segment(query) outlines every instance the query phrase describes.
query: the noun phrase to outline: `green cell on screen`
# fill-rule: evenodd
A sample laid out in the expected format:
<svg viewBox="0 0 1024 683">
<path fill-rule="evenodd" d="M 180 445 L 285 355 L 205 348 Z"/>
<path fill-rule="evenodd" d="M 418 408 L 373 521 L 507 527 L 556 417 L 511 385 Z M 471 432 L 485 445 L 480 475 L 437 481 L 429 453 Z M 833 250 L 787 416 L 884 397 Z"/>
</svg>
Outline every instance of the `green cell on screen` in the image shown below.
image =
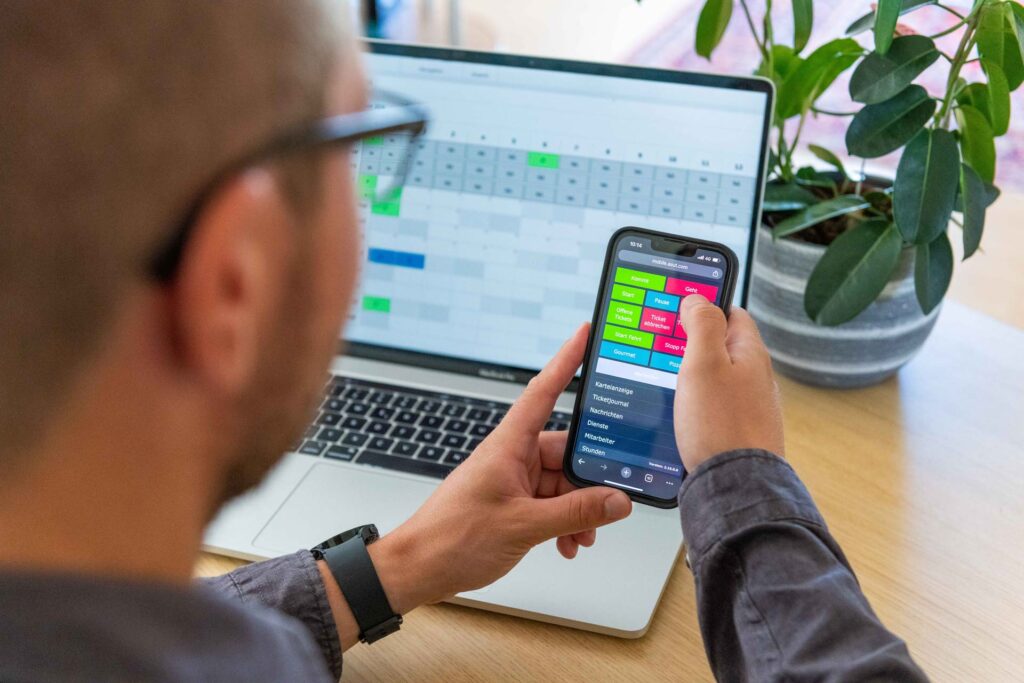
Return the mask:
<svg viewBox="0 0 1024 683">
<path fill-rule="evenodd" d="M 645 296 L 645 291 L 639 288 L 626 286 L 619 284 L 615 284 L 612 289 L 611 298 L 616 300 L 639 304 L 643 303 Z"/>
<path fill-rule="evenodd" d="M 400 201 L 378 201 L 371 204 L 371 214 L 396 217 L 400 214 Z"/>
<path fill-rule="evenodd" d="M 560 157 L 556 154 L 541 152 L 528 152 L 527 158 L 527 162 L 529 166 L 555 169 L 559 167 Z"/>
<path fill-rule="evenodd" d="M 621 267 L 617 267 L 615 275 L 615 282 L 659 291 L 663 291 L 665 287 L 666 277 L 664 276 Z"/>
<path fill-rule="evenodd" d="M 373 198 L 376 194 L 378 176 L 365 174 L 360 174 L 357 179 L 357 191 L 359 195 L 364 198 Z"/>
<path fill-rule="evenodd" d="M 653 346 L 654 335 L 652 333 L 624 328 L 609 324 L 605 324 L 603 332 L 603 339 L 606 340 L 649 349 Z"/>
<path fill-rule="evenodd" d="M 642 310 L 640 306 L 612 301 L 609 305 L 607 318 L 607 322 L 611 324 L 634 328 L 639 326 Z"/>
<path fill-rule="evenodd" d="M 382 145 L 384 141 L 383 136 L 372 136 L 363 139 L 362 144 L 366 146 L 377 146 Z"/>
<path fill-rule="evenodd" d="M 364 296 L 362 302 L 363 310 L 370 311 L 388 313 L 390 312 L 390 299 L 384 297 Z"/>
</svg>

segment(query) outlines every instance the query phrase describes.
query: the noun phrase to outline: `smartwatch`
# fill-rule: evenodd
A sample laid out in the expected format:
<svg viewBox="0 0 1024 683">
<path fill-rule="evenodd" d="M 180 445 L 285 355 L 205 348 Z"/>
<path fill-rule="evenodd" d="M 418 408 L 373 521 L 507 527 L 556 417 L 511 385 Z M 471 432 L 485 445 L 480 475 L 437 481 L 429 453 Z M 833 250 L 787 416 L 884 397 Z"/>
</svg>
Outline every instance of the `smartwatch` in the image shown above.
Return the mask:
<svg viewBox="0 0 1024 683">
<path fill-rule="evenodd" d="M 315 560 L 325 562 L 348 603 L 360 631 L 359 638 L 363 643 L 372 643 L 399 630 L 404 618 L 395 613 L 388 600 L 366 547 L 379 539 L 377 527 L 371 524 L 354 528 L 327 539 L 310 550 Z"/>
</svg>

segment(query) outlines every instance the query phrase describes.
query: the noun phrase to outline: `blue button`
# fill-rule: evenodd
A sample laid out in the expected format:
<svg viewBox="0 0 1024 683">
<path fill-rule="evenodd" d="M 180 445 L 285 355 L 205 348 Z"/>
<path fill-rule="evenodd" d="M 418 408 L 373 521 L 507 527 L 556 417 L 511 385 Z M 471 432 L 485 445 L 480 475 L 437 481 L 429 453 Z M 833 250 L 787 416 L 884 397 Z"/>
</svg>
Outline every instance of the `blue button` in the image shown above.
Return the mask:
<svg viewBox="0 0 1024 683">
<path fill-rule="evenodd" d="M 648 365 L 651 352 L 648 350 L 622 345 L 607 341 L 603 341 L 600 348 L 600 355 L 604 357 L 644 366 Z"/>
<path fill-rule="evenodd" d="M 423 269 L 425 266 L 425 255 L 412 252 L 407 252 L 377 248 L 370 248 L 368 251 L 368 260 L 375 263 L 394 266 L 418 269 Z"/>
<path fill-rule="evenodd" d="M 668 372 L 677 373 L 680 369 L 681 357 L 665 354 L 658 352 L 653 352 L 650 365 L 654 368 Z"/>
<path fill-rule="evenodd" d="M 680 304 L 680 297 L 673 295 L 649 290 L 646 294 L 645 302 L 645 306 L 673 312 L 678 312 Z"/>
</svg>

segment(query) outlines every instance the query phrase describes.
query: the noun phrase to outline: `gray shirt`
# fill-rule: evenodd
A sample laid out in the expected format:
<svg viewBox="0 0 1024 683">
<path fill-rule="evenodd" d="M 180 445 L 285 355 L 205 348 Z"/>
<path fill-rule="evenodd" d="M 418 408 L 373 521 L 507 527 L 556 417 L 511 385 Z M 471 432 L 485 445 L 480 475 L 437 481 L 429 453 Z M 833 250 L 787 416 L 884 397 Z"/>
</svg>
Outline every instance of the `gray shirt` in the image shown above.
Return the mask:
<svg viewBox="0 0 1024 683">
<path fill-rule="evenodd" d="M 764 451 L 736 451 L 717 456 L 692 472 L 681 487 L 679 501 L 688 559 L 696 580 L 698 616 L 711 668 L 720 681 L 928 680 L 910 657 L 904 642 L 883 627 L 868 604 L 844 555 L 828 531 L 809 494 L 786 462 Z M 0 574 L 0 681 L 334 681 L 341 675 L 342 656 L 323 585 L 311 554 L 306 551 L 249 566 L 201 583 L 193 591 L 157 585 L 108 582 L 78 577 Z"/>
</svg>

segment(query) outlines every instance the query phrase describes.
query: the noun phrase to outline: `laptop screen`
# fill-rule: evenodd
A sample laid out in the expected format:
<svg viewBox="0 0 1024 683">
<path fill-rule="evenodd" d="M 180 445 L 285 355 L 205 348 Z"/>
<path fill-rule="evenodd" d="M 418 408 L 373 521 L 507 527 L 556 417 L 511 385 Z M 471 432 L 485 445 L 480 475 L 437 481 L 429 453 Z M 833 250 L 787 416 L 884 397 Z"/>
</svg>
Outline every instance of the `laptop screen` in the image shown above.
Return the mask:
<svg viewBox="0 0 1024 683">
<path fill-rule="evenodd" d="M 349 353 L 512 379 L 515 369 L 532 372 L 540 369 L 580 323 L 591 318 L 608 238 L 619 228 L 629 225 L 718 241 L 731 247 L 740 259 L 736 304 L 744 304 L 758 212 L 771 93 L 765 81 L 626 67 L 375 43 L 365 58 L 372 88 L 396 92 L 428 106 L 432 117 L 398 200 L 381 207 L 361 201 L 364 259 L 359 290 L 345 332 Z M 365 178 L 377 172 L 365 147 L 354 155 L 355 171 Z"/>
</svg>

